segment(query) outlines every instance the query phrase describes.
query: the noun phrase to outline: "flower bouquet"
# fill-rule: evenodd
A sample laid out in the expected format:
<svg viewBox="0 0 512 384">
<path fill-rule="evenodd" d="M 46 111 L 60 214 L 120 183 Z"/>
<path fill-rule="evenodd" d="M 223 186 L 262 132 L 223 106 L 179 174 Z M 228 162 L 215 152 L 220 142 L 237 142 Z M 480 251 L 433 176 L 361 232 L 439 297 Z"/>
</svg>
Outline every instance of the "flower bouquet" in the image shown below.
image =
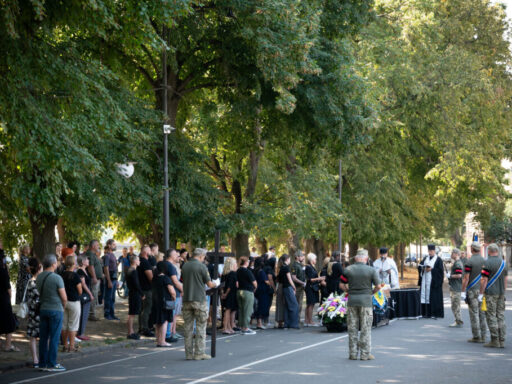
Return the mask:
<svg viewBox="0 0 512 384">
<path fill-rule="evenodd" d="M 318 309 L 318 316 L 321 320 L 323 325 L 326 326 L 329 332 L 341 332 L 347 329 L 347 321 L 346 317 L 348 296 L 345 293 L 340 296 L 335 296 L 332 294 L 324 301 Z"/>
</svg>

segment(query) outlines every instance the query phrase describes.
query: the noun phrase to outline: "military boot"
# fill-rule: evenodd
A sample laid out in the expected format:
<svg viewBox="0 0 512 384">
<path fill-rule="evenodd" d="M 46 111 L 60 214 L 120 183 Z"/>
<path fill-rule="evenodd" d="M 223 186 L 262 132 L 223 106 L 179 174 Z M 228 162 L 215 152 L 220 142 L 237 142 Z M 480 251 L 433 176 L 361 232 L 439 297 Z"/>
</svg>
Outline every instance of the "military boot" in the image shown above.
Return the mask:
<svg viewBox="0 0 512 384">
<path fill-rule="evenodd" d="M 462 326 L 463 325 L 457 322 L 455 322 L 451 324 L 450 323 L 449 327 L 454 328 L 461 328 Z"/>
<path fill-rule="evenodd" d="M 500 341 L 499 343 L 498 339 L 492 338 L 490 342 L 486 344 L 484 344 L 484 347 L 493 348 L 500 348 Z"/>
<path fill-rule="evenodd" d="M 360 360 L 365 361 L 369 360 L 373 360 L 376 358 L 371 354 L 369 354 L 365 356 L 361 356 Z"/>
<path fill-rule="evenodd" d="M 505 348 L 505 341 L 504 340 L 500 340 L 499 343 L 500 344 L 500 348 Z"/>
<path fill-rule="evenodd" d="M 467 340 L 468 342 L 473 343 L 481 343 L 485 342 L 480 338 L 476 338 L 474 337 L 472 338 Z"/>
</svg>

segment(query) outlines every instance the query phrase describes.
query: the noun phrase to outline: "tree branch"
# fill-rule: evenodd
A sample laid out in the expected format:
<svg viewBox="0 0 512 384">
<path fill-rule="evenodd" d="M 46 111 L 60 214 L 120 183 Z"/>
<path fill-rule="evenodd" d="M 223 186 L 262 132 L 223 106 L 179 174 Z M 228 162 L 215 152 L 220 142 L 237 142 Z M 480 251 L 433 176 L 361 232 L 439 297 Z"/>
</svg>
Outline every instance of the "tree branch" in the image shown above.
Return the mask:
<svg viewBox="0 0 512 384">
<path fill-rule="evenodd" d="M 154 59 L 149 50 L 144 44 L 141 44 L 141 47 L 146 54 L 154 69 L 156 74 L 160 73 L 160 69 L 156 62 L 155 63 Z"/>
</svg>

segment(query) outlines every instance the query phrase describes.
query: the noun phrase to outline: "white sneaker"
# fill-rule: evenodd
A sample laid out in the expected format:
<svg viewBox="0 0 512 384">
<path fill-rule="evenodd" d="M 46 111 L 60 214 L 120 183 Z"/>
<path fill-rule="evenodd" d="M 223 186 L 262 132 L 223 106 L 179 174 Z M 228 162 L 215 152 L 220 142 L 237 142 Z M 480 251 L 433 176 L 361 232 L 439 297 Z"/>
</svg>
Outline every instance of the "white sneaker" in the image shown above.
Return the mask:
<svg viewBox="0 0 512 384">
<path fill-rule="evenodd" d="M 79 343 L 83 341 L 81 340 L 76 337 L 75 338 L 75 343 Z"/>
<path fill-rule="evenodd" d="M 257 333 L 254 331 L 255 330 L 249 329 L 245 331 L 240 332 L 244 335 L 254 335 Z"/>
</svg>

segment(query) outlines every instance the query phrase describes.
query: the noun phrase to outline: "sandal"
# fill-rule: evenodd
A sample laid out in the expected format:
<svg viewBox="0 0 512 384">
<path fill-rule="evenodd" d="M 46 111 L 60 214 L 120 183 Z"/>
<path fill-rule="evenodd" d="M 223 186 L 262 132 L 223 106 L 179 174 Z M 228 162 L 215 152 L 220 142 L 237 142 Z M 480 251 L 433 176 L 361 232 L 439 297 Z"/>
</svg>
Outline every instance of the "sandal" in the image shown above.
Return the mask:
<svg viewBox="0 0 512 384">
<path fill-rule="evenodd" d="M 6 349 L 4 349 L 4 352 L 20 352 L 20 349 L 15 346 L 11 344 L 10 348 Z"/>
</svg>

